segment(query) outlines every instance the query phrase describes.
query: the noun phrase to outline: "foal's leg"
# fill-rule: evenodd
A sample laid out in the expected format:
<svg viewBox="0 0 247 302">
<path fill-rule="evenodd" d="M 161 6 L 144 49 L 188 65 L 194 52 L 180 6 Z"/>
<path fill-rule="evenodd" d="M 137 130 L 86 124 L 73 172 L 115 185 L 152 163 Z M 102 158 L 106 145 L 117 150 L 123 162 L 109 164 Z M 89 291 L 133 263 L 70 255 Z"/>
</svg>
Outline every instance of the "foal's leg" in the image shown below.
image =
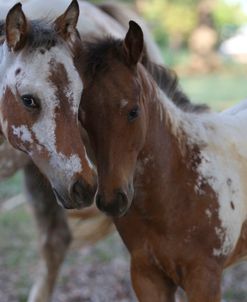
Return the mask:
<svg viewBox="0 0 247 302">
<path fill-rule="evenodd" d="M 63 261 L 71 240 L 71 236 L 64 211 L 57 203 L 54 197 L 51 187 L 33 164 L 29 164 L 25 169 L 25 182 L 30 204 L 33 210 L 36 219 L 40 237 L 40 247 L 42 259 L 41 262 L 41 271 L 39 274 L 37 282 L 34 285 L 29 296 L 28 302 L 45 302 L 50 301 L 52 293 L 60 266 Z"/>
<path fill-rule="evenodd" d="M 203 267 L 195 268 L 189 274 L 186 279 L 185 288 L 188 298 L 188 302 L 221 302 L 221 270 L 216 268 L 216 264 L 214 269 L 208 269 L 207 262 Z"/>
<path fill-rule="evenodd" d="M 132 284 L 137 297 L 139 302 L 175 302 L 175 293 L 177 288 L 171 280 L 165 277 L 161 271 L 153 265 L 143 261 L 137 260 L 132 257 L 131 264 L 131 274 Z"/>
</svg>

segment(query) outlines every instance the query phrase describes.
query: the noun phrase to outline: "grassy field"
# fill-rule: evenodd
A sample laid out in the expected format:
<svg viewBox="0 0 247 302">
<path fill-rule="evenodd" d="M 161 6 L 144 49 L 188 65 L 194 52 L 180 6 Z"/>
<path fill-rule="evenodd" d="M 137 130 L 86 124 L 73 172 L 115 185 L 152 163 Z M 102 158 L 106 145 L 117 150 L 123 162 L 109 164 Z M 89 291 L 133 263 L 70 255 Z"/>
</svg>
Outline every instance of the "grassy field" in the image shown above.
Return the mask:
<svg viewBox="0 0 247 302">
<path fill-rule="evenodd" d="M 235 104 L 244 99 L 247 99 L 247 66 L 238 64 L 231 61 L 226 61 L 222 66 L 220 71 L 214 73 L 199 75 L 201 74 L 188 75 L 180 74 L 179 71 L 187 64 L 189 57 L 188 51 L 181 51 L 175 54 L 165 50 L 163 52 L 165 62 L 172 68 L 176 70 L 176 66 L 178 66 L 178 71 L 177 71 L 180 81 L 181 86 L 193 102 L 198 103 L 206 103 L 215 110 L 219 111 L 227 108 Z"/>
<path fill-rule="evenodd" d="M 245 75 L 241 73 L 235 74 L 226 73 L 218 74 L 217 73 L 208 75 L 198 75 L 187 77 L 181 77 L 181 85 L 185 91 L 190 97 L 193 102 L 206 103 L 211 106 L 214 110 L 220 111 L 229 107 L 235 104 L 244 99 L 247 99 L 247 71 Z"/>
<path fill-rule="evenodd" d="M 15 195 L 20 192 L 21 188 L 21 180 L 22 176 L 21 173 L 16 173 L 14 176 L 2 182 L 0 182 L 0 201 L 11 197 Z"/>
<path fill-rule="evenodd" d="M 97 302 L 134 301 L 131 293 L 128 274 L 128 262 L 125 250 L 116 235 L 90 249 L 70 253 L 64 265 L 54 297 L 55 302 L 65 302 L 88 301 Z M 28 292 L 36 274 L 36 263 L 38 259 L 37 248 L 37 240 L 35 225 L 27 205 L 22 205 L 9 212 L 1 212 L 1 202 L 21 191 L 21 174 L 17 174 L 12 178 L 0 184 L 0 302 L 26 302 Z M 239 67 L 234 65 L 220 73 L 203 76 L 181 76 L 181 85 L 194 102 L 207 103 L 216 110 L 221 110 L 233 105 L 243 99 L 247 98 L 247 76 L 246 67 Z M 224 302 L 246 302 L 246 295 L 247 265 L 242 264 L 226 274 L 223 282 Z M 101 298 L 103 293 L 108 294 L 113 288 L 118 288 L 118 296 L 112 294 L 105 299 Z M 91 293 L 95 293 L 94 299 L 89 297 Z M 105 278 L 108 284 L 102 283 Z"/>
</svg>

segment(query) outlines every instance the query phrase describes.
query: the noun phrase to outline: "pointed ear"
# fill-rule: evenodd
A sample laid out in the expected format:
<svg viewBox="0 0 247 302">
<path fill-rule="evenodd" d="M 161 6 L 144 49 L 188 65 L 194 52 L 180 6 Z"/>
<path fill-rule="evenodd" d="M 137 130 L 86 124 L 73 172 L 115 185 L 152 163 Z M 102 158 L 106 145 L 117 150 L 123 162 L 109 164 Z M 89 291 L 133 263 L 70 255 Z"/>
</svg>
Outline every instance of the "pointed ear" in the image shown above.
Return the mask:
<svg viewBox="0 0 247 302">
<path fill-rule="evenodd" d="M 14 51 L 18 51 L 24 47 L 27 36 L 28 29 L 28 25 L 27 20 L 24 13 L 23 12 L 21 3 L 18 3 L 12 7 L 8 13 L 6 18 L 5 31 L 7 44 L 10 50 Z"/>
<path fill-rule="evenodd" d="M 131 65 L 136 65 L 140 59 L 143 51 L 144 46 L 144 42 L 143 33 L 141 27 L 135 22 L 130 20 L 129 25 L 129 29 L 124 40 L 123 45 L 125 54 L 127 58 L 128 63 Z"/>
<path fill-rule="evenodd" d="M 65 40 L 66 40 L 76 33 L 76 26 L 78 21 L 79 15 L 79 6 L 77 0 L 73 0 L 65 12 L 55 20 L 54 25 L 54 27 L 58 34 Z"/>
</svg>

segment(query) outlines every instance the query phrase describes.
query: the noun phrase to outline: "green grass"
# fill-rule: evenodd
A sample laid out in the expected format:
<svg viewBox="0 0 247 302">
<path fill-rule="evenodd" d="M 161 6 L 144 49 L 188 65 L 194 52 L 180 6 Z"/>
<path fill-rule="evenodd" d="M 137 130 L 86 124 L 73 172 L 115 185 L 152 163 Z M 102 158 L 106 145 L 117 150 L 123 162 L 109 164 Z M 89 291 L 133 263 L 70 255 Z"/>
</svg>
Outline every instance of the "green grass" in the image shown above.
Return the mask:
<svg viewBox="0 0 247 302">
<path fill-rule="evenodd" d="M 246 296 L 246 292 L 244 291 L 237 292 L 229 290 L 230 291 L 228 291 L 224 294 L 224 298 L 228 301 L 245 301 Z"/>
<path fill-rule="evenodd" d="M 224 62 L 220 70 L 214 73 L 198 75 L 199 74 L 191 75 L 178 74 L 181 86 L 191 100 L 196 103 L 206 103 L 215 110 L 223 110 L 239 102 L 244 99 L 247 99 L 247 65 L 238 64 L 229 60 Z M 176 70 L 176 67 L 184 69 L 188 65 L 188 61 L 191 59 L 188 50 L 183 49 L 178 51 L 171 51 L 170 49 L 164 48 L 162 51 L 165 64 L 171 68 Z"/>
<path fill-rule="evenodd" d="M 32 282 L 33 275 L 30 274 L 36 265 L 38 256 L 37 243 L 37 235 L 36 230 L 32 216 L 26 205 L 15 207 L 13 210 L 2 213 L 0 211 L 0 256 L 1 254 L 0 263 L 0 281 L 6 272 L 8 272 L 10 291 L 14 289 L 14 294 L 16 295 L 19 302 L 27 301 L 27 295 L 30 289 Z M 14 189 L 16 185 L 14 181 Z"/>
<path fill-rule="evenodd" d="M 217 110 L 221 110 L 229 107 L 235 104 L 244 99 L 247 99 L 247 72 L 245 76 L 241 74 L 239 75 L 233 74 L 223 73 L 221 74 L 199 75 L 195 76 L 185 77 L 186 76 L 181 77 L 181 85 L 190 98 L 193 102 L 206 103 L 210 105 L 213 109 Z"/>
<path fill-rule="evenodd" d="M 165 48 L 161 50 L 163 55 L 165 64 L 170 67 L 173 68 L 176 66 L 180 66 L 185 64 L 188 62 L 189 54 L 188 50 L 184 49 L 178 50 L 179 51 L 168 49 L 169 48 Z"/>
<path fill-rule="evenodd" d="M 0 182 L 0 201 L 11 197 L 21 192 L 22 173 L 20 172 L 18 173 L 17 173 L 12 177 L 4 181 Z"/>
<path fill-rule="evenodd" d="M 18 265 L 24 265 L 24 262 L 28 263 L 30 260 L 30 256 L 34 254 L 34 251 L 30 252 L 34 247 L 32 242 L 36 235 L 36 233 L 33 221 L 29 211 L 27 211 L 26 205 L 17 207 L 13 210 L 5 212 L 0 214 L 0 229 L 1 247 L 1 251 L 2 255 L 5 255 L 4 260 L 4 264 L 6 268 L 14 268 Z M 32 249 L 29 251 L 28 246 Z"/>
</svg>

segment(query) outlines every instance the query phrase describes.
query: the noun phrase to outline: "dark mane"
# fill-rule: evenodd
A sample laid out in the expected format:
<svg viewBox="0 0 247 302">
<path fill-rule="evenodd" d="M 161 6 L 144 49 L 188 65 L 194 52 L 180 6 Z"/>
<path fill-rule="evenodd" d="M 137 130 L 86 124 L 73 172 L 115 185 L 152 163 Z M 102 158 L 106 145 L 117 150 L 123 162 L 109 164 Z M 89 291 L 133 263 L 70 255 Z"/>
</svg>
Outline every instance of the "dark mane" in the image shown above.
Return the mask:
<svg viewBox="0 0 247 302">
<path fill-rule="evenodd" d="M 95 75 L 102 74 L 110 68 L 110 62 L 109 58 L 113 57 L 121 61 L 119 62 L 125 63 L 125 57 L 123 51 L 122 44 L 122 40 L 114 39 L 110 37 L 105 38 L 97 40 L 93 42 L 84 42 L 84 54 L 85 58 L 84 62 L 83 71 L 89 78 L 95 78 Z M 165 67 L 156 64 L 151 62 L 144 50 L 144 55 L 142 59 L 142 64 L 153 78 L 157 84 L 176 105 L 185 111 L 192 112 L 204 112 L 209 110 L 209 106 L 202 104 L 195 104 L 191 103 L 189 99 L 181 89 L 178 80 L 177 76 L 175 72 Z"/>
<path fill-rule="evenodd" d="M 157 84 L 175 104 L 180 108 L 185 111 L 192 112 L 204 112 L 209 111 L 209 107 L 205 104 L 193 104 L 182 90 L 180 87 L 177 75 L 174 71 L 170 69 L 154 63 L 146 59 L 145 62 L 142 62 L 146 69 L 150 73 Z"/>
<path fill-rule="evenodd" d="M 94 41 L 83 41 L 83 53 L 84 59 L 82 68 L 84 73 L 89 79 L 101 74 L 107 71 L 110 67 L 108 58 L 113 57 L 120 61 L 120 62 L 124 63 L 124 54 L 121 46 L 122 44 L 122 40 L 113 39 L 112 37 L 108 37 L 103 39 L 97 39 Z"/>
</svg>

